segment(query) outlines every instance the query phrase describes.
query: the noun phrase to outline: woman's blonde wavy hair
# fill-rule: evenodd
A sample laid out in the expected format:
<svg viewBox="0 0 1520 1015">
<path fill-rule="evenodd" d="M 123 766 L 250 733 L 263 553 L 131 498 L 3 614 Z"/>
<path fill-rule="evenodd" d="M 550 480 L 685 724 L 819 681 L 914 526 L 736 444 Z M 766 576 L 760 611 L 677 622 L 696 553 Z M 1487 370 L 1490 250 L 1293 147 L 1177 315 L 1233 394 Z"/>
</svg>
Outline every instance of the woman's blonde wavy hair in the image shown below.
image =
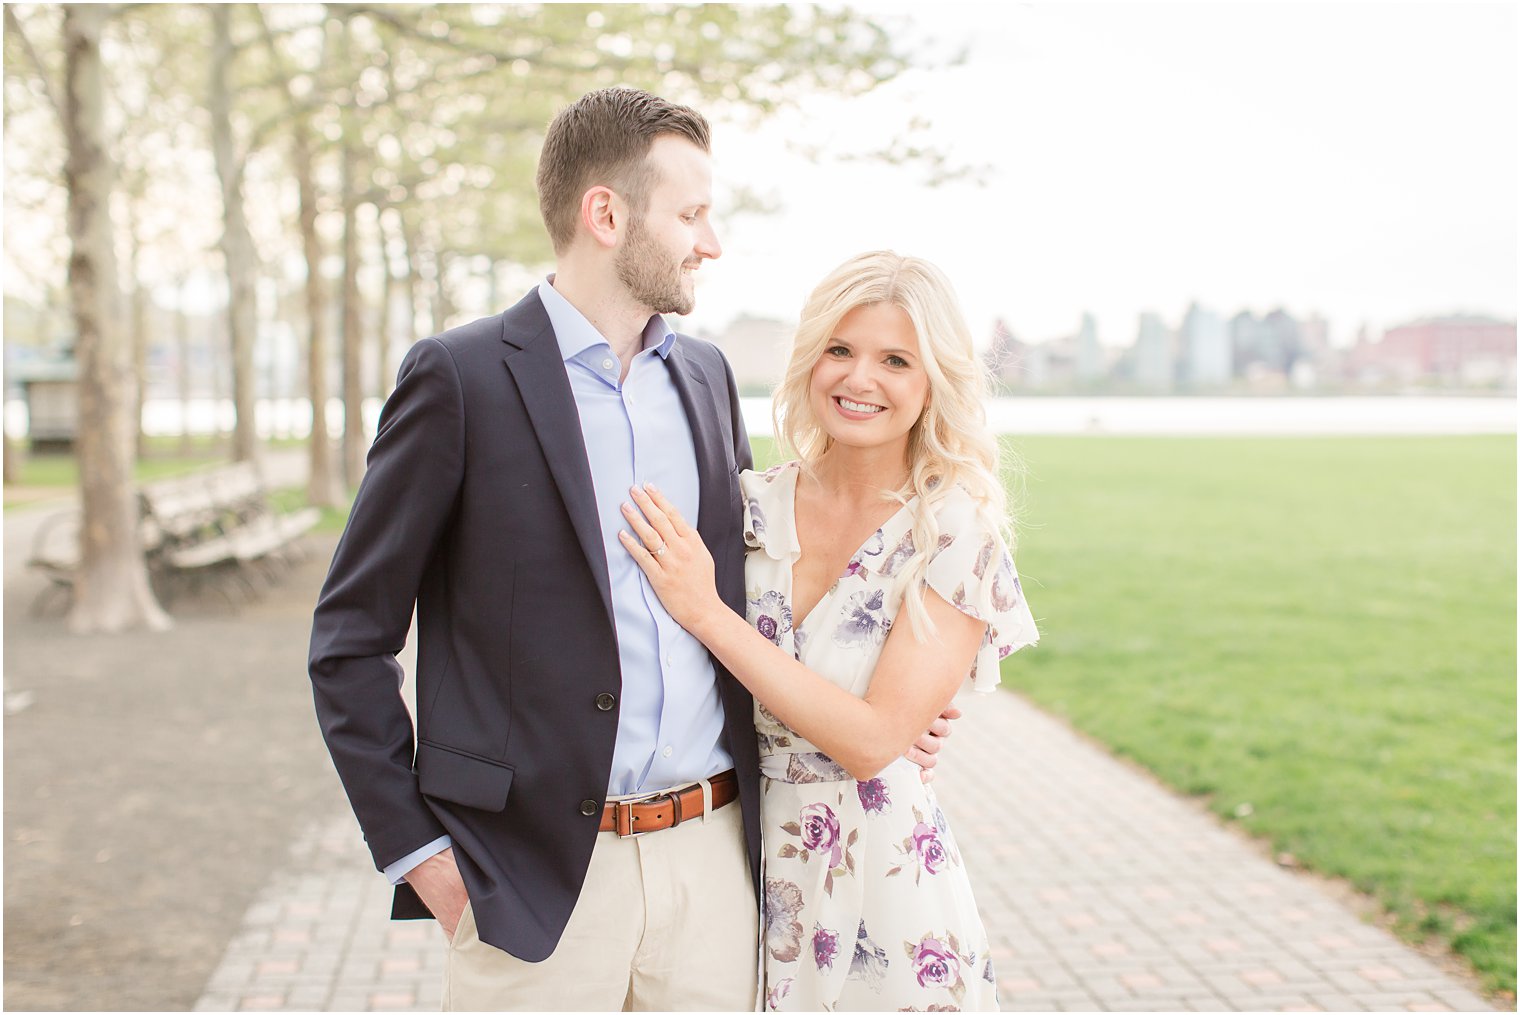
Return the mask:
<svg viewBox="0 0 1520 1015">
<path fill-rule="evenodd" d="M 939 504 L 957 484 L 969 494 L 990 531 L 1001 531 L 1011 548 L 1013 542 L 1005 495 L 999 476 L 999 446 L 988 426 L 983 400 L 987 390 L 986 372 L 974 351 L 971 335 L 948 278 L 930 262 L 889 251 L 861 253 L 840 265 L 817 286 L 805 303 L 785 375 L 774 396 L 773 421 L 783 450 L 798 457 L 806 470 L 833 444 L 813 410 L 809 396 L 812 371 L 828 347 L 843 316 L 859 306 L 893 304 L 907 313 L 919 340 L 921 362 L 930 382 L 926 410 L 910 431 L 907 450 L 909 474 L 904 487 L 885 494 L 906 505 L 916 495 L 912 533 L 915 548 L 935 548 L 940 534 L 935 515 Z M 916 589 L 933 554 L 918 552 L 899 577 L 905 589 Z M 934 632 L 920 596 L 907 595 L 904 602 L 917 634 Z"/>
</svg>

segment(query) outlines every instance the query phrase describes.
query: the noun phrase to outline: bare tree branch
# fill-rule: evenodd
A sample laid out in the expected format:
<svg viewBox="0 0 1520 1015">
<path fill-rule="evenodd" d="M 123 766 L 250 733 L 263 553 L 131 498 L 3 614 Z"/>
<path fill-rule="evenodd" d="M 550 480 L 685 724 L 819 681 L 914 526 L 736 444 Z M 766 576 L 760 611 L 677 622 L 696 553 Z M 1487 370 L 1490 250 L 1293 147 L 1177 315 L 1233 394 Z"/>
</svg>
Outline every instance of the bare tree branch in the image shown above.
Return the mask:
<svg viewBox="0 0 1520 1015">
<path fill-rule="evenodd" d="M 45 94 L 56 115 L 62 120 L 64 113 L 64 106 L 58 88 L 24 30 L 19 20 L 13 12 L 13 5 L 6 3 L 4 7 L 4 17 L 6 30 L 18 37 L 23 52 L 42 82 Z"/>
</svg>

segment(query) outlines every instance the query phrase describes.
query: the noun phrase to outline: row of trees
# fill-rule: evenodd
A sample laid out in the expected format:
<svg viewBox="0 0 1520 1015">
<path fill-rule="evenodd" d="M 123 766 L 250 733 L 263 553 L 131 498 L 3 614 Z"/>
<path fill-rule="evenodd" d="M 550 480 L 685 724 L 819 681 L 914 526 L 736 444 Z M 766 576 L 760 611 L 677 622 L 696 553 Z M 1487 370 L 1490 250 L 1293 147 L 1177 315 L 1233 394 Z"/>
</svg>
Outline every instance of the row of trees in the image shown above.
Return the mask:
<svg viewBox="0 0 1520 1015">
<path fill-rule="evenodd" d="M 454 288 L 485 265 L 543 265 L 549 258 L 531 179 L 543 128 L 554 111 L 588 89 L 626 82 L 695 104 L 723 123 L 754 124 L 819 92 L 860 95 L 909 67 L 881 24 L 859 14 L 783 5 L 14 5 L 5 6 L 7 268 L 43 291 L 57 285 L 63 256 L 80 379 L 81 567 L 70 622 L 79 631 L 168 624 L 150 592 L 136 536 L 136 505 L 130 480 L 148 347 L 147 310 L 154 291 L 177 287 L 210 263 L 225 275 L 227 344 L 236 421 L 230 447 L 238 460 L 255 456 L 253 351 L 260 323 L 256 294 L 260 279 L 298 274 L 304 291 L 299 322 L 312 412 L 309 500 L 334 505 L 362 474 L 363 428 L 343 426 L 337 461 L 322 406 L 341 393 L 345 420 L 359 421 L 366 390 L 384 392 L 394 369 L 384 335 L 425 333 L 444 327 L 452 313 Z M 884 151 L 929 165 L 936 155 L 896 137 Z M 361 372 L 368 346 L 379 373 L 369 386 Z M 66 244 L 54 225 L 67 205 Z"/>
</svg>

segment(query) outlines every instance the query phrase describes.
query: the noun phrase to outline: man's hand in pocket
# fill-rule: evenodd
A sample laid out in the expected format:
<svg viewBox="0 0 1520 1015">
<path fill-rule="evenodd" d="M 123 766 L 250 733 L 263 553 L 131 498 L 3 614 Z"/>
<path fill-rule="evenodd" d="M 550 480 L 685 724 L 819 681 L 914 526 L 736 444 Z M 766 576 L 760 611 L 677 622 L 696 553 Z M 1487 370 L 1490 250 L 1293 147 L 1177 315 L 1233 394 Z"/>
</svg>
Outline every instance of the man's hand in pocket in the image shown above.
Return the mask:
<svg viewBox="0 0 1520 1015">
<path fill-rule="evenodd" d="M 424 861 L 404 876 L 406 880 L 433 914 L 451 943 L 468 899 L 467 893 L 456 863 L 452 848 L 448 848 Z"/>
</svg>

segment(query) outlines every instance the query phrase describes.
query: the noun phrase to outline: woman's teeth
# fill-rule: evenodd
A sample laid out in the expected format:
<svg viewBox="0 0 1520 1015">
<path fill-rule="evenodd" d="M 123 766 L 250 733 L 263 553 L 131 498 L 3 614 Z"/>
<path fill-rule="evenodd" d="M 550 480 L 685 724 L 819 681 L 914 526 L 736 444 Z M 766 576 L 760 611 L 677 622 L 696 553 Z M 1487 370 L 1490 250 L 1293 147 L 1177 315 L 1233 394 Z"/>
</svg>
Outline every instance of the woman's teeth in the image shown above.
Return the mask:
<svg viewBox="0 0 1520 1015">
<path fill-rule="evenodd" d="M 851 401 L 842 397 L 837 400 L 842 407 L 852 411 L 864 413 L 874 413 L 882 411 L 884 407 L 867 403 L 860 403 Z"/>
</svg>

